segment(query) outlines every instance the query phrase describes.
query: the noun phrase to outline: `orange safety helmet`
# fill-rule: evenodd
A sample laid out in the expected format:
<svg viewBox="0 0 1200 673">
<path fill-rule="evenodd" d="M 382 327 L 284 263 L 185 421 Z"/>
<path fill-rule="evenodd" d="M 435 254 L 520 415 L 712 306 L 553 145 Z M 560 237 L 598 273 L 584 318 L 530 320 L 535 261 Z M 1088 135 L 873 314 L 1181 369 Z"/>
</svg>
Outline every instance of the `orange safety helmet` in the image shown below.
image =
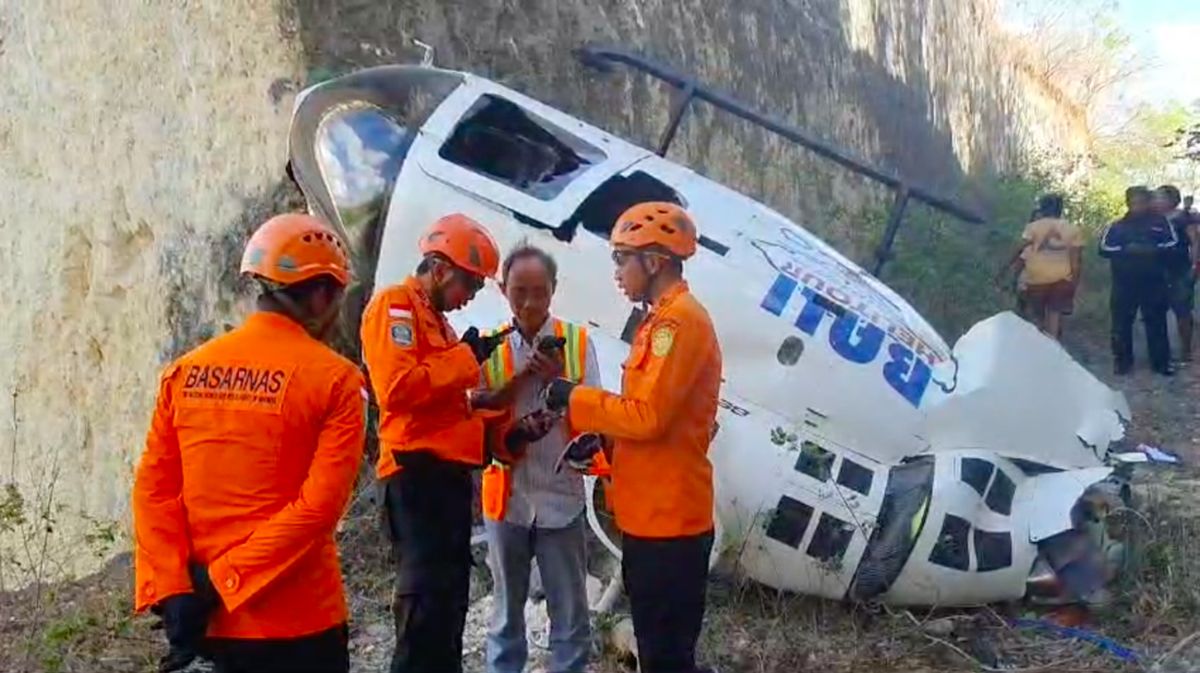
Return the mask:
<svg viewBox="0 0 1200 673">
<path fill-rule="evenodd" d="M 610 238 L 612 244 L 634 248 L 642 248 L 654 245 L 661 246 L 674 255 L 686 259 L 695 254 L 697 243 L 697 232 L 694 222 L 684 209 L 674 203 L 664 202 L 644 202 L 627 209 L 618 219 Z"/>
<path fill-rule="evenodd" d="M 278 286 L 290 286 L 323 275 L 329 275 L 343 286 L 348 284 L 351 276 L 347 255 L 342 242 L 336 233 L 315 217 L 300 213 L 287 213 L 272 217 L 258 228 L 247 243 L 240 267 L 241 273 Z"/>
<path fill-rule="evenodd" d="M 440 217 L 420 238 L 419 249 L 423 255 L 441 254 L 457 267 L 479 276 L 489 278 L 495 277 L 499 266 L 500 256 L 497 245 L 484 227 L 479 223 L 463 214 L 456 213 Z"/>
</svg>

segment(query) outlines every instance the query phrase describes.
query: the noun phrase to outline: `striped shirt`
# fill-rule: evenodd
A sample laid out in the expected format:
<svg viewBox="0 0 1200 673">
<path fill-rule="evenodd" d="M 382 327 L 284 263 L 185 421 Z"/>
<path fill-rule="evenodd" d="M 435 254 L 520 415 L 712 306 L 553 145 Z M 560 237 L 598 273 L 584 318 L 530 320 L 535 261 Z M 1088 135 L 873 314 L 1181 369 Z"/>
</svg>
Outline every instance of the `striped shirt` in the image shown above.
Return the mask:
<svg viewBox="0 0 1200 673">
<path fill-rule="evenodd" d="M 507 507 L 505 522 L 513 525 L 551 529 L 567 527 L 581 514 L 585 506 L 585 499 L 582 476 L 567 468 L 556 474 L 554 468 L 569 439 L 564 421 L 540 440 L 529 445 L 523 457 L 513 467 L 512 491 Z M 535 351 L 535 344 L 541 336 L 554 335 L 553 318 L 547 320 L 531 344 L 516 330 L 506 337 L 512 351 L 514 371 L 520 371 Z M 542 389 L 541 385 L 528 385 L 518 388 L 514 399 L 515 417 L 519 418 L 543 406 L 540 397 Z M 591 338 L 586 343 L 585 368 L 581 385 L 600 388 L 600 377 L 597 360 Z"/>
</svg>

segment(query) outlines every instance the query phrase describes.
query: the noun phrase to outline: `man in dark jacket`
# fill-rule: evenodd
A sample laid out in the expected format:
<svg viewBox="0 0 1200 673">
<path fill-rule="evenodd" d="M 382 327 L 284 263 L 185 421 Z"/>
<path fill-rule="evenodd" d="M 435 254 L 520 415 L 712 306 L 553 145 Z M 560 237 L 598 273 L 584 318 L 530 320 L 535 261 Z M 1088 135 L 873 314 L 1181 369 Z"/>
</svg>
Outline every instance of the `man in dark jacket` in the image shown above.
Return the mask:
<svg viewBox="0 0 1200 673">
<path fill-rule="evenodd" d="M 1191 212 L 1180 208 L 1180 191 L 1173 185 L 1162 185 L 1156 191 L 1154 197 L 1155 212 L 1165 217 L 1173 227 L 1179 244 L 1167 260 L 1168 290 L 1168 307 L 1176 318 L 1179 340 L 1179 361 L 1185 364 L 1192 361 L 1193 317 L 1195 298 L 1195 277 L 1194 268 L 1200 248 L 1200 233 Z"/>
<path fill-rule="evenodd" d="M 1100 254 L 1110 260 L 1112 272 L 1111 306 L 1112 320 L 1112 344 L 1115 361 L 1115 374 L 1122 375 L 1129 373 L 1133 364 L 1132 332 L 1134 321 L 1140 309 L 1146 330 L 1149 356 L 1154 371 L 1165 376 L 1172 376 L 1166 318 L 1168 303 L 1167 261 L 1175 252 L 1178 242 L 1175 231 L 1165 218 L 1151 211 L 1151 191 L 1145 187 L 1130 187 L 1126 192 L 1127 214 L 1110 225 L 1100 242 Z"/>
</svg>

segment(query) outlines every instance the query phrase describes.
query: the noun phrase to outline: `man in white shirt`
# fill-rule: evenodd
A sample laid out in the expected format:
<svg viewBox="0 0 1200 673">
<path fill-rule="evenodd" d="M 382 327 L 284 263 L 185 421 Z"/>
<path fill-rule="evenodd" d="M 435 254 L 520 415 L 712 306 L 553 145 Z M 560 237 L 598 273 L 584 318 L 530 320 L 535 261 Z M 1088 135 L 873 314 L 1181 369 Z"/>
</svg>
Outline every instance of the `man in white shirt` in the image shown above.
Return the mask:
<svg viewBox="0 0 1200 673">
<path fill-rule="evenodd" d="M 496 460 L 485 474 L 484 497 L 490 564 L 495 582 L 493 615 L 487 645 L 487 672 L 492 673 L 521 673 L 526 665 L 527 647 L 524 611 L 529 589 L 532 562 L 535 558 L 546 595 L 550 623 L 551 673 L 583 673 L 591 646 L 586 588 L 585 525 L 585 497 L 581 474 L 569 469 L 556 470 L 556 464 L 570 438 L 565 422 L 560 422 L 541 439 L 529 443 L 519 456 Z M 561 376 L 598 388 L 600 384 L 596 354 L 585 329 L 550 316 L 550 305 L 557 278 L 556 262 L 545 251 L 529 245 L 521 245 L 509 254 L 502 264 L 502 288 L 509 301 L 515 327 L 483 366 L 488 407 L 511 406 L 515 419 L 541 410 L 541 391 L 547 383 Z"/>
</svg>

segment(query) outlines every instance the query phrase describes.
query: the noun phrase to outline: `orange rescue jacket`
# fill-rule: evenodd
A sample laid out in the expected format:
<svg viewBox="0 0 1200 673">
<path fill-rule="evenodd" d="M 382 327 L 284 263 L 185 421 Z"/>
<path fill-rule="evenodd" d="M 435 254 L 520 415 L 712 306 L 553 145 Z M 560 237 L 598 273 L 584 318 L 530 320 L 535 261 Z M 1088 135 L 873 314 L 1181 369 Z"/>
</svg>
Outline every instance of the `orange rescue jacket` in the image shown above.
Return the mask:
<svg viewBox="0 0 1200 673">
<path fill-rule="evenodd" d="M 133 492 L 135 543 L 135 608 L 140 611 L 172 595 L 191 592 L 187 561 L 205 564 L 223 604 L 210 620 L 208 636 L 238 638 L 291 638 L 319 632 L 346 621 L 348 616 L 334 533 L 352 492 L 363 453 L 366 391 L 359 368 L 307 334 L 303 327 L 283 315 L 262 312 L 251 315 L 244 325 L 193 350 L 164 370 L 145 449 L 137 467 Z"/>
<path fill-rule="evenodd" d="M 484 414 L 470 412 L 467 393 L 479 385 L 481 370 L 469 346 L 461 342 L 443 315 L 436 310 L 416 278 L 411 277 L 402 283 L 380 290 L 370 301 L 363 315 L 361 331 L 364 359 L 379 408 L 380 453 L 376 469 L 378 478 L 385 479 L 399 470 L 393 452 L 427 451 L 444 460 L 479 466 L 484 462 Z"/>
<path fill-rule="evenodd" d="M 640 537 L 663 538 L 701 534 L 713 528 L 713 495 L 712 468 L 707 456 L 717 411 L 721 376 L 721 352 L 707 311 L 689 291 L 686 283 L 680 282 L 661 297 L 638 329 L 624 367 L 621 396 L 596 388 L 576 387 L 572 393 L 568 410 L 570 422 L 576 432 L 601 432 L 613 441 L 611 500 L 617 525 L 622 531 Z"/>
</svg>

